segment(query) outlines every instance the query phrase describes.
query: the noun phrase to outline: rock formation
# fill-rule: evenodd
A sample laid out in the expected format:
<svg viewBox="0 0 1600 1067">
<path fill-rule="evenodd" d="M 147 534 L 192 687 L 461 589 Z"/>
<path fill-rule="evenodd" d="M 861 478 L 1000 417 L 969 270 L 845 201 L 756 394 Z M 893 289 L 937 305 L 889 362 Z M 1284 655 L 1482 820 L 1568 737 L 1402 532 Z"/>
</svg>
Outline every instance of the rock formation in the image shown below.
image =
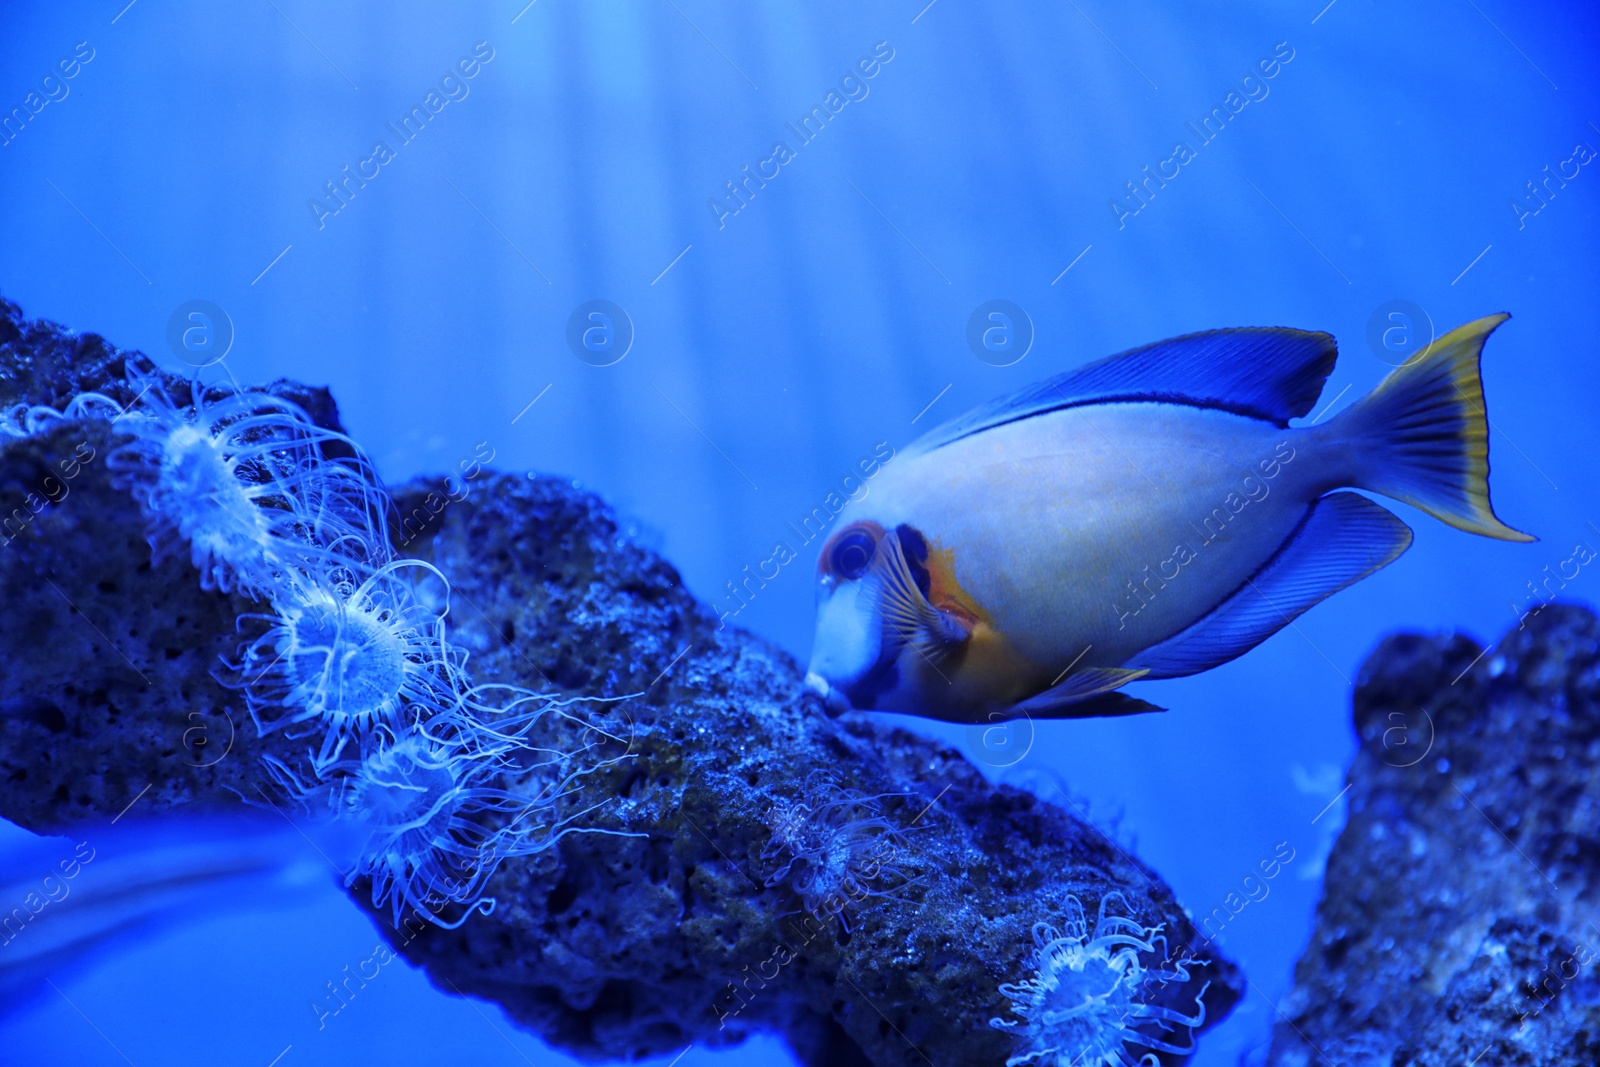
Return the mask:
<svg viewBox="0 0 1600 1067">
<path fill-rule="evenodd" d="M 1348 821 L 1330 854 L 1312 940 L 1296 969 L 1296 986 L 1276 1027 L 1269 1062 L 1276 1067 L 1373 1064 L 1425 1067 L 1600 1064 L 1600 704 L 1600 621 L 1586 609 L 1553 603 L 1528 616 L 1487 651 L 1463 636 L 1390 636 L 1369 658 L 1358 679 L 1353 711 L 1361 746 L 1349 772 Z"/>
</svg>

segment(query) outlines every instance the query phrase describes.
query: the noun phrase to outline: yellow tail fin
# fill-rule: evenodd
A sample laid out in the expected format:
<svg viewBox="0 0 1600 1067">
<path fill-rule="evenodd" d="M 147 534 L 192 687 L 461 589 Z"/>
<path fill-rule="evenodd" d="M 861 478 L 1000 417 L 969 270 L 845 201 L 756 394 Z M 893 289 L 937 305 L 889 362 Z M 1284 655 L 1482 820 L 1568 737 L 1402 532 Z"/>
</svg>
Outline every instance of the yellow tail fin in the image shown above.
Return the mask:
<svg viewBox="0 0 1600 1067">
<path fill-rule="evenodd" d="M 1507 526 L 1493 513 L 1488 486 L 1488 427 L 1479 368 L 1481 349 L 1489 334 L 1511 316 L 1503 313 L 1481 318 L 1450 331 L 1387 376 L 1370 394 L 1334 420 L 1359 457 L 1355 487 L 1373 491 L 1419 508 L 1458 529 L 1508 541 L 1533 541 L 1537 539 Z"/>
</svg>

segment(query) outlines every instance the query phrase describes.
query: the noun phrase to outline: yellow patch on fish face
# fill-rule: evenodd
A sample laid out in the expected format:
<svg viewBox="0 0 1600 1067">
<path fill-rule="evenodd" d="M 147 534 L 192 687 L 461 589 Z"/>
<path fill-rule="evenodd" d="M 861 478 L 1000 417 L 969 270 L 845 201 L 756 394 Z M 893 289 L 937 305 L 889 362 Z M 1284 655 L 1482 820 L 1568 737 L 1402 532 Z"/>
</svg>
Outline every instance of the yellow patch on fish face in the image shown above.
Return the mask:
<svg viewBox="0 0 1600 1067">
<path fill-rule="evenodd" d="M 1004 719 L 1003 711 L 1047 684 L 1048 678 L 1037 665 L 1020 654 L 1011 640 L 985 621 L 975 622 L 966 642 L 945 660 L 935 665 L 913 648 L 907 647 L 897 656 L 898 684 L 879 695 L 879 710 L 907 712 L 947 721 L 976 723 Z"/>
<path fill-rule="evenodd" d="M 957 618 L 970 631 L 967 639 L 937 671 L 921 669 L 909 653 L 902 662 L 921 678 L 921 713 L 958 721 L 984 722 L 984 714 L 1002 710 L 1036 690 L 1044 669 L 1021 654 L 1012 641 L 995 625 L 990 613 L 962 587 L 955 573 L 956 548 L 929 542 L 926 559 L 922 561 L 929 578 L 928 600 L 934 607 Z"/>
<path fill-rule="evenodd" d="M 967 624 L 990 623 L 989 615 L 960 585 L 955 575 L 955 549 L 930 543 L 925 564 L 929 577 L 928 601 L 935 607 L 950 612 Z"/>
<path fill-rule="evenodd" d="M 991 713 L 1009 707 L 1035 690 L 1042 672 L 1037 664 L 1026 658 L 1004 634 L 986 621 L 974 626 L 954 680 L 955 688 L 966 696 L 962 713 L 956 717 L 969 721 L 981 721 L 982 713 Z"/>
</svg>

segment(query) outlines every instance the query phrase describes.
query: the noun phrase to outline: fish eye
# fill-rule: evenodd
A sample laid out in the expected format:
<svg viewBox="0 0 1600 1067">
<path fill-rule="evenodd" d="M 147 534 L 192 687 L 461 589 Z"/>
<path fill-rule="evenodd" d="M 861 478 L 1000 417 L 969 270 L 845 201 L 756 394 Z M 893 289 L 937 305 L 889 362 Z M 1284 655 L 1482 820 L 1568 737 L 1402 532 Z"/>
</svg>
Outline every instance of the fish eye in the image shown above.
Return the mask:
<svg viewBox="0 0 1600 1067">
<path fill-rule="evenodd" d="M 836 539 L 829 553 L 829 568 L 835 575 L 848 580 L 858 579 L 866 572 L 876 548 L 876 539 L 866 529 L 856 528 L 845 532 Z"/>
</svg>

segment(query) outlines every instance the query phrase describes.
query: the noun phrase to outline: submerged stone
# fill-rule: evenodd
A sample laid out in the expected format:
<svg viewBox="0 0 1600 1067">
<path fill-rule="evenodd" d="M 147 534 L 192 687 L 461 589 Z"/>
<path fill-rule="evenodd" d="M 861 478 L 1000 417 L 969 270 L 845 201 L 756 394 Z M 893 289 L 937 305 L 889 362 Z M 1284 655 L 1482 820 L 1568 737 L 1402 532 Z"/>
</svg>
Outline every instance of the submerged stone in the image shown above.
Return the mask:
<svg viewBox="0 0 1600 1067">
<path fill-rule="evenodd" d="M 1552 603 L 1533 613 L 1486 651 L 1463 636 L 1391 636 L 1369 657 L 1358 679 L 1353 712 L 1361 746 L 1349 771 L 1348 820 L 1330 855 L 1312 939 L 1296 968 L 1296 987 L 1283 1006 L 1268 1063 L 1280 1067 L 1333 1063 L 1455 1067 L 1473 1063 L 1551 1067 L 1600 1063 L 1600 672 L 1600 621 L 1585 608 Z"/>
</svg>

